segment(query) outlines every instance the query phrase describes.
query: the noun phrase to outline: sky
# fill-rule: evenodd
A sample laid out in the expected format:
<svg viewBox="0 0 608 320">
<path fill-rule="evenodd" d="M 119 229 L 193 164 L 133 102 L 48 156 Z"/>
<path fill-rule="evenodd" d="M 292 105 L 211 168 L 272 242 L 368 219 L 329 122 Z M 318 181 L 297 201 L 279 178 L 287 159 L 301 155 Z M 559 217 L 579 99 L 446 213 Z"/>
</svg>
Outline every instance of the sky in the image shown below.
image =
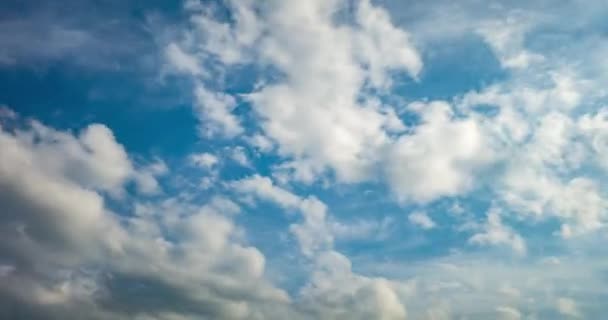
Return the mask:
<svg viewBox="0 0 608 320">
<path fill-rule="evenodd" d="M 0 319 L 114 320 L 305 319 L 363 320 L 600 319 L 608 312 L 608 247 L 608 89 L 608 3 L 598 0 L 428 1 L 400 0 L 196 0 L 174 1 L 66 0 L 52 1 L 0 1 Z"/>
</svg>

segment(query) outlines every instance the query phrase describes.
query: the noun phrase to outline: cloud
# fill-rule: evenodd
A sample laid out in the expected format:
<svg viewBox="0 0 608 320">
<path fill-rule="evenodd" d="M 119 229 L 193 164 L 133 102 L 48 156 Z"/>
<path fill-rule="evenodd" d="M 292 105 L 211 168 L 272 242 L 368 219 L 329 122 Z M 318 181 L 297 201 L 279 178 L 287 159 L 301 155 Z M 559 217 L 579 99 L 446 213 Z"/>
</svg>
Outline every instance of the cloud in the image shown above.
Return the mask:
<svg viewBox="0 0 608 320">
<path fill-rule="evenodd" d="M 559 297 L 556 302 L 556 307 L 559 313 L 563 315 L 575 318 L 580 318 L 581 316 L 576 303 L 575 301 L 569 298 Z"/>
<path fill-rule="evenodd" d="M 302 215 L 303 221 L 290 225 L 290 230 L 298 240 L 303 255 L 312 261 L 314 265 L 309 281 L 300 291 L 297 297 L 301 307 L 306 311 L 307 317 L 322 318 L 353 319 L 365 319 L 374 318 L 391 320 L 406 319 L 406 310 L 395 290 L 391 281 L 381 278 L 372 278 L 357 274 L 351 271 L 351 262 L 347 257 L 333 249 L 334 231 L 339 238 L 344 229 L 328 222 L 328 214 L 326 204 L 313 197 L 301 198 L 290 192 L 275 186 L 269 178 L 254 176 L 249 178 L 233 182 L 232 186 L 239 191 L 252 193 L 260 198 L 274 202 L 287 209 L 298 209 Z"/>
<path fill-rule="evenodd" d="M 245 95 L 260 121 L 260 126 L 265 136 L 278 144 L 278 153 L 292 160 L 283 166 L 293 173 L 293 179 L 311 182 L 328 170 L 333 171 L 339 180 L 358 181 L 368 177 L 377 159 L 378 152 L 388 141 L 386 127 L 395 125 L 390 106 L 382 105 L 363 92 L 369 88 L 384 88 L 390 84 L 388 74 L 392 71 L 405 71 L 415 76 L 423 66 L 418 54 L 409 41 L 407 33 L 393 25 L 387 12 L 367 1 L 358 1 L 352 16 L 353 25 L 339 25 L 335 16 L 345 8 L 343 1 L 312 1 L 305 3 L 272 2 L 262 6 L 249 2 L 228 3 L 235 16 L 233 24 L 216 20 L 207 10 L 194 10 L 192 14 L 193 28 L 186 33 L 185 39 L 200 39 L 201 46 L 185 43 L 201 56 L 210 56 L 219 60 L 226 70 L 237 64 L 255 63 L 275 69 L 284 81 L 274 81 L 261 77 L 258 88 Z"/>
<path fill-rule="evenodd" d="M 15 161 L 21 161 L 21 165 L 14 170 L 28 168 L 42 175 L 54 177 L 60 177 L 92 189 L 114 193 L 120 193 L 122 185 L 131 178 L 135 170 L 124 148 L 116 142 L 113 134 L 106 126 L 99 124 L 91 124 L 76 137 L 68 133 L 57 131 L 34 121 L 30 123 L 27 131 L 17 131 L 11 134 L 5 132 L 2 137 L 6 152 L 3 153 L 6 160 L 5 168 L 8 174 L 11 170 L 6 166 L 17 165 Z"/>
<path fill-rule="evenodd" d="M 230 149 L 230 156 L 234 162 L 235 161 L 238 164 L 244 167 L 251 167 L 252 165 L 247 155 L 246 150 L 243 146 L 237 146 Z"/>
<path fill-rule="evenodd" d="M 186 78 L 198 127 L 196 144 L 186 155 L 169 153 L 150 159 L 128 153 L 109 127 L 95 123 L 70 132 L 23 119 L 9 108 L 0 108 L 0 318 L 65 319 L 76 316 L 87 319 L 185 320 L 190 319 L 522 319 L 554 315 L 602 318 L 603 307 L 578 301 L 597 301 L 605 291 L 602 234 L 606 219 L 607 129 L 605 104 L 606 44 L 600 27 L 606 12 L 599 4 L 576 2 L 548 7 L 542 2 L 483 3 L 466 0 L 453 4 L 448 1 L 388 3 L 367 0 L 255 1 L 186 1 L 173 15 L 186 21 L 156 35 L 162 80 Z M 0 65 L 5 68 L 62 62 L 89 65 L 122 64 L 122 24 L 90 29 L 86 16 L 59 20 L 56 15 L 16 18 L 9 12 L 2 23 Z M 463 65 L 463 56 L 442 56 L 465 48 L 466 54 L 493 54 L 487 65 Z M 440 221 L 442 232 L 408 233 L 408 223 L 425 230 L 437 228 Z M 281 219 L 268 221 L 267 209 L 286 213 Z M 141 42 L 135 40 L 125 55 L 140 51 Z M 405 223 L 394 216 L 411 211 Z M 40 38 L 53 40 L 40 50 Z M 82 119 L 67 119 L 67 123 L 82 123 Z M 454 95 L 444 93 L 469 88 Z"/>
<path fill-rule="evenodd" d="M 245 179 L 244 179 L 233 182 L 232 185 L 237 191 L 244 193 L 251 193 L 264 200 L 274 202 L 284 207 L 290 208 L 299 206 L 299 205 L 302 200 L 296 195 L 275 185 L 271 179 L 267 177 L 263 177 L 259 175 L 255 175 Z"/>
<path fill-rule="evenodd" d="M 0 144 L 4 151 L 0 157 L 0 195 L 4 210 L 0 216 L 2 232 L 1 255 L 6 271 L 0 279 L 2 300 L 15 305 L 9 309 L 8 318 L 22 313 L 32 319 L 65 319 L 71 314 L 83 314 L 89 319 L 125 319 L 134 316 L 161 318 L 168 314 L 187 318 L 193 315 L 216 318 L 243 318 L 258 312 L 253 305 L 268 303 L 285 303 L 288 298 L 282 290 L 274 288 L 263 279 L 265 257 L 256 249 L 246 245 L 239 235 L 240 231 L 230 217 L 237 209 L 234 203 L 216 198 L 207 205 L 199 205 L 162 199 L 166 207 L 152 205 L 134 215 L 118 215 L 107 207 L 104 193 L 121 189 L 129 180 L 129 170 L 134 170 L 123 147 L 115 141 L 110 130 L 100 125 L 91 125 L 77 135 L 52 129 L 36 122 L 17 130 L 1 129 Z M 145 169 L 154 174 L 166 172 L 162 165 L 153 165 Z"/>
<path fill-rule="evenodd" d="M 143 194 L 156 194 L 160 192 L 161 188 L 158 182 L 157 178 L 168 174 L 169 170 L 165 162 L 159 159 L 155 162 L 146 166 L 142 167 L 134 176 L 135 181 L 137 185 L 138 191 Z"/>
<path fill-rule="evenodd" d="M 524 48 L 525 36 L 531 27 L 527 20 L 535 20 L 532 18 L 528 18 L 515 15 L 511 15 L 502 21 L 493 21 L 485 23 L 478 27 L 477 31 L 490 46 L 495 53 L 504 68 L 524 69 L 535 63 L 543 62 L 544 58 L 541 54 L 530 52 Z"/>
<path fill-rule="evenodd" d="M 500 316 L 500 319 L 511 320 L 518 320 L 522 318 L 521 313 L 516 309 L 511 307 L 505 306 L 500 306 L 496 308 L 496 310 Z"/>
<path fill-rule="evenodd" d="M 508 247 L 518 254 L 526 254 L 526 245 L 522 237 L 503 224 L 501 220 L 500 213 L 497 209 L 493 208 L 488 211 L 487 216 L 487 221 L 481 232 L 475 234 L 469 238 L 469 243 L 480 245 L 502 245 Z"/>
<path fill-rule="evenodd" d="M 319 256 L 316 262 L 316 269 L 309 284 L 302 289 L 301 295 L 307 305 L 311 310 L 313 317 L 318 318 L 363 319 L 373 318 L 391 320 L 406 319 L 406 311 L 390 282 L 381 278 L 368 278 L 352 273 L 350 260 L 335 251 L 328 251 Z"/>
<path fill-rule="evenodd" d="M 313 196 L 305 198 L 302 198 L 276 185 L 270 178 L 256 175 L 247 178 L 232 182 L 231 185 L 236 191 L 247 194 L 252 194 L 263 200 L 274 202 L 285 209 L 298 211 L 302 217 L 302 221 L 299 223 L 290 224 L 289 229 L 297 239 L 301 250 L 305 256 L 310 256 L 330 247 L 333 242 L 333 236 L 331 232 L 331 228 L 327 220 L 327 208 L 325 204 Z"/>
<path fill-rule="evenodd" d="M 350 241 L 355 240 L 368 241 L 371 239 L 385 239 L 391 231 L 391 227 L 394 223 L 393 219 L 389 217 L 384 217 L 386 218 L 375 220 L 377 219 L 359 219 L 354 221 L 334 220 L 330 221 L 331 232 L 337 241 Z"/>
<path fill-rule="evenodd" d="M 475 171 L 494 158 L 494 151 L 484 136 L 481 127 L 474 118 L 455 119 L 451 107 L 447 103 L 438 101 L 427 104 L 417 103 L 411 107 L 420 112 L 421 124 L 413 128 L 413 132 L 402 136 L 396 141 L 390 152 L 386 168 L 388 180 L 398 199 L 402 201 L 413 200 L 419 202 L 427 202 L 442 196 L 452 196 L 467 192 L 473 187 Z"/>
<path fill-rule="evenodd" d="M 243 132 L 240 122 L 231 112 L 236 106 L 236 99 L 230 95 L 219 92 L 210 91 L 200 84 L 195 87 L 194 93 L 196 100 L 195 110 L 198 117 L 205 125 L 200 127 L 199 130 L 203 136 L 212 136 L 218 134 L 228 137 L 233 137 Z"/>
<path fill-rule="evenodd" d="M 166 47 L 165 52 L 166 56 L 169 61 L 171 66 L 175 67 L 177 72 L 184 72 L 189 73 L 195 76 L 203 74 L 202 68 L 196 58 L 183 51 L 177 44 L 171 43 Z"/>
<path fill-rule="evenodd" d="M 410 214 L 408 217 L 409 222 L 414 225 L 418 226 L 421 228 L 426 230 L 435 228 L 436 227 L 436 223 L 424 212 L 420 211 L 416 211 L 416 212 Z"/>
<path fill-rule="evenodd" d="M 254 135 L 246 138 L 246 141 L 252 146 L 261 152 L 265 153 L 270 151 L 272 150 L 274 146 L 272 141 L 266 137 L 260 134 L 256 134 Z"/>
<path fill-rule="evenodd" d="M 216 156 L 210 153 L 200 153 L 196 154 L 189 155 L 189 159 L 192 164 L 199 167 L 203 168 L 208 169 L 218 164 L 219 160 Z"/>
<path fill-rule="evenodd" d="M 501 194 L 507 205 L 513 208 L 522 214 L 532 214 L 538 216 L 556 216 L 567 224 L 572 224 L 577 234 L 595 230 L 603 224 L 603 209 L 606 205 L 606 201 L 596 181 L 584 175 L 574 176 L 567 173 L 576 171 L 585 166 L 585 162 L 592 158 L 593 147 L 583 141 L 587 140 L 585 131 L 576 121 L 560 113 L 553 112 L 541 117 L 539 125 L 524 148 L 524 152 L 511 158 L 502 181 L 502 190 Z M 564 225 L 564 236 L 570 236 L 572 231 L 570 226 Z M 585 123 L 589 118 L 585 115 L 578 123 Z"/>
</svg>

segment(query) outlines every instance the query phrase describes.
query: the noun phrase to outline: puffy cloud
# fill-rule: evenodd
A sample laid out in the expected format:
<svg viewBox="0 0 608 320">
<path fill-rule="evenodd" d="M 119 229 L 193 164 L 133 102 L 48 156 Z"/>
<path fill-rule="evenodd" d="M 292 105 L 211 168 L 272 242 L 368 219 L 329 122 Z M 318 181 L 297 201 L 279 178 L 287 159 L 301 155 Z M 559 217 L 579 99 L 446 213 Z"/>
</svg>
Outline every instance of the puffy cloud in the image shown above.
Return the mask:
<svg viewBox="0 0 608 320">
<path fill-rule="evenodd" d="M 167 58 L 172 66 L 179 72 L 186 72 L 196 76 L 202 74 L 203 72 L 202 68 L 196 58 L 183 51 L 177 44 L 171 43 L 166 47 L 165 52 Z"/>
<path fill-rule="evenodd" d="M 202 135 L 207 136 L 212 136 L 216 134 L 220 134 L 229 137 L 233 137 L 243 132 L 240 122 L 231 112 L 236 106 L 236 99 L 230 95 L 224 93 L 211 91 L 200 84 L 196 86 L 194 93 L 196 100 L 195 110 L 198 117 L 204 125 L 199 128 Z"/>
<path fill-rule="evenodd" d="M 315 318 L 348 319 L 376 319 L 391 320 L 406 319 L 406 311 L 390 281 L 380 278 L 369 278 L 354 274 L 351 270 L 351 263 L 346 257 L 334 251 L 329 251 L 320 255 L 316 262 L 316 269 L 309 284 L 303 288 L 301 294 L 307 306 L 311 308 Z"/>
<path fill-rule="evenodd" d="M 189 157 L 189 161 L 194 165 L 203 168 L 208 169 L 218 164 L 219 160 L 216 156 L 210 153 L 204 153 L 206 152 L 202 153 L 199 153 L 190 155 Z"/>
<path fill-rule="evenodd" d="M 271 140 L 265 136 L 260 134 L 256 134 L 254 135 L 246 138 L 246 141 L 252 146 L 258 150 L 262 152 L 268 152 L 272 150 L 274 146 Z"/>
<path fill-rule="evenodd" d="M 426 202 L 442 196 L 453 196 L 469 191 L 473 186 L 475 170 L 487 163 L 494 157 L 492 146 L 488 144 L 477 121 L 473 118 L 455 119 L 450 106 L 444 102 L 434 102 L 427 104 L 416 104 L 411 107 L 419 111 L 422 123 L 413 128 L 413 132 L 400 137 L 391 149 L 386 169 L 389 182 L 400 201 L 413 200 L 420 202 Z"/>
<path fill-rule="evenodd" d="M 481 105 L 492 105 L 498 108 L 497 114 L 483 122 L 483 131 L 500 150 L 498 157 L 504 170 L 498 173 L 497 183 L 490 183 L 504 203 L 514 212 L 522 216 L 532 215 L 544 219 L 556 216 L 562 223 L 560 234 L 566 238 L 599 229 L 603 224 L 606 201 L 597 180 L 588 173 L 602 167 L 601 137 L 603 116 L 601 110 L 585 113 L 579 108 L 592 104 L 594 91 L 588 80 L 573 72 L 566 72 L 558 68 L 554 72 L 550 72 L 548 77 L 543 76 L 534 78 L 518 76 L 504 83 L 488 87 L 480 92 L 466 93 L 458 106 L 465 110 Z"/>
<path fill-rule="evenodd" d="M 425 213 L 427 212 L 420 211 L 416 211 L 407 216 L 410 223 L 420 227 L 420 228 L 425 229 L 431 229 L 436 227 L 436 223 Z"/>
<path fill-rule="evenodd" d="M 562 235 L 566 237 L 596 229 L 603 224 L 606 201 L 596 181 L 584 175 L 574 177 L 572 173 L 584 166 L 586 161 L 593 158 L 588 155 L 595 153 L 585 137 L 590 132 L 585 129 L 590 116 L 583 116 L 578 122 L 561 113 L 552 112 L 540 118 L 538 126 L 520 153 L 511 158 L 499 189 L 500 193 L 507 205 L 515 209 L 521 214 L 533 214 L 539 216 L 557 216 L 565 223 L 562 228 Z"/>
<path fill-rule="evenodd" d="M 138 191 L 143 194 L 156 194 L 160 192 L 161 188 L 156 178 L 167 174 L 169 170 L 165 162 L 161 160 L 157 160 L 156 162 L 141 168 L 134 176 L 134 178 L 138 188 Z"/>
<path fill-rule="evenodd" d="M 238 164 L 244 167 L 251 167 L 252 165 L 250 161 L 245 148 L 241 146 L 237 146 L 230 149 L 230 156 L 234 162 L 235 161 Z"/>
<path fill-rule="evenodd" d="M 477 233 L 470 237 L 469 242 L 473 244 L 482 245 L 502 245 L 508 247 L 518 254 L 524 254 L 526 251 L 526 246 L 524 240 L 519 235 L 503 224 L 500 217 L 500 212 L 494 208 L 487 213 L 487 221 L 481 232 Z"/>
<path fill-rule="evenodd" d="M 301 251 L 309 257 L 318 252 L 331 246 L 333 242 L 333 236 L 331 232 L 331 228 L 327 220 L 327 208 L 325 204 L 313 196 L 306 198 L 302 198 L 276 185 L 270 178 L 256 175 L 247 178 L 232 182 L 232 187 L 239 192 L 254 195 L 260 199 L 273 202 L 286 209 L 296 210 L 302 214 L 303 221 L 290 225 L 289 229 L 299 241 Z"/>
<path fill-rule="evenodd" d="M 237 191 L 255 194 L 259 198 L 273 202 L 287 209 L 297 209 L 302 213 L 303 221 L 290 225 L 290 230 L 298 240 L 302 254 L 313 262 L 312 274 L 308 282 L 300 291 L 297 297 L 299 307 L 304 309 L 308 317 L 342 319 L 367 319 L 372 318 L 394 320 L 406 318 L 406 311 L 391 281 L 381 278 L 372 278 L 354 273 L 351 269 L 351 262 L 347 257 L 333 250 L 334 231 L 338 231 L 338 237 L 343 228 L 336 228 L 336 223 L 330 223 L 326 205 L 314 197 L 301 198 L 286 190 L 274 185 L 269 178 L 254 176 L 249 178 L 233 182 L 233 186 Z"/>
<path fill-rule="evenodd" d="M 556 304 L 557 311 L 561 314 L 567 316 L 575 318 L 580 318 L 581 316 L 576 303 L 573 299 L 561 297 L 557 299 Z"/>
<path fill-rule="evenodd" d="M 204 58 L 210 56 L 220 60 L 226 69 L 235 64 L 252 63 L 270 67 L 280 74 L 281 81 L 262 78 L 259 87 L 245 96 L 260 119 L 260 126 L 266 136 L 278 144 L 278 153 L 292 160 L 283 167 L 293 172 L 293 178 L 310 182 L 329 169 L 341 181 L 358 181 L 369 177 L 378 156 L 378 151 L 388 142 L 387 129 L 403 126 L 395 123 L 394 113 L 390 107 L 378 104 L 372 97 L 365 94 L 365 89 L 384 88 L 390 84 L 389 71 L 405 71 L 415 76 L 420 71 L 422 63 L 406 32 L 392 25 L 387 11 L 364 0 L 355 3 L 351 24 L 337 18 L 339 14 L 350 14 L 344 1 L 309 1 L 305 3 L 275 1 L 262 5 L 251 2 L 229 2 L 228 7 L 235 14 L 233 23 L 218 21 L 207 11 L 194 4 L 191 18 L 193 27 L 185 37 L 185 44 Z M 225 111 L 215 116 L 207 115 L 230 128 L 235 128 Z M 191 43 L 193 38 L 201 42 L 196 44 Z M 212 108 L 226 111 L 231 108 Z"/>
<path fill-rule="evenodd" d="M 515 15 L 512 15 L 501 21 L 494 20 L 486 22 L 477 28 L 477 31 L 490 46 L 504 68 L 523 69 L 527 68 L 532 64 L 544 61 L 544 56 L 540 54 L 531 52 L 524 48 L 525 36 L 531 27 L 531 23 L 525 20 L 532 20 L 531 16 L 527 18 Z"/>
<path fill-rule="evenodd" d="M 520 320 L 522 317 L 521 313 L 516 309 L 511 307 L 505 306 L 500 306 L 496 308 L 496 310 L 499 315 L 499 319 L 510 320 Z"/>
<path fill-rule="evenodd" d="M 267 177 L 263 177 L 259 175 L 254 175 L 247 178 L 233 182 L 232 185 L 237 191 L 244 193 L 251 193 L 264 200 L 274 202 L 280 205 L 280 206 L 289 208 L 299 206 L 301 199 L 296 195 L 280 187 L 275 185 L 271 179 Z"/>
<path fill-rule="evenodd" d="M 386 13 L 382 9 L 373 7 L 366 0 L 357 3 L 356 25 L 352 27 L 335 25 L 333 15 L 339 9 L 340 1 L 328 2 L 311 1 L 293 8 L 285 3 L 278 5 L 269 18 L 271 29 L 276 31 L 265 41 L 262 49 L 263 59 L 267 59 L 285 75 L 287 81 L 263 87 L 249 96 L 262 121 L 262 127 L 267 135 L 278 143 L 278 153 L 294 158 L 295 163 L 291 166 L 297 179 L 309 181 L 327 169 L 333 170 L 340 181 L 356 181 L 367 178 L 377 157 L 377 152 L 387 141 L 385 129 L 390 119 L 383 110 L 368 104 L 358 102 L 367 79 L 376 86 L 386 82 L 386 71 L 393 69 L 404 69 L 415 75 L 420 67 L 419 58 L 409 43 L 405 32 L 392 26 Z M 380 46 L 386 38 L 393 38 L 398 42 Z M 294 40 L 293 34 L 301 35 Z"/>
<path fill-rule="evenodd" d="M 168 313 L 187 318 L 191 315 L 215 318 L 248 318 L 266 303 L 286 303 L 288 295 L 264 281 L 265 257 L 256 249 L 246 245 L 240 236 L 241 232 L 230 217 L 239 207 L 229 201 L 215 198 L 207 206 L 161 199 L 166 206 L 154 205 L 139 208 L 135 215 L 118 215 L 107 208 L 104 192 L 110 192 L 128 182 L 133 169 L 123 147 L 115 141 L 110 130 L 100 125 L 90 125 L 77 136 L 54 130 L 37 122 L 20 129 L 10 130 L 3 127 L 0 133 L 0 199 L 4 206 L 0 218 L 2 231 L 0 253 L 6 270 L 0 278 L 2 301 L 15 304 L 10 308 L 2 308 L 9 318 L 20 314 L 32 319 L 64 319 L 71 314 L 83 315 L 88 319 L 124 319 L 134 317 L 169 318 Z M 152 174 L 163 173 L 167 168 L 158 164 L 145 168 Z"/>
<path fill-rule="evenodd" d="M 608 169 L 608 109 L 603 108 L 592 114 L 586 114 L 579 118 L 577 125 L 583 136 L 589 145 L 589 149 L 594 156 L 597 165 L 605 169 Z"/>
</svg>

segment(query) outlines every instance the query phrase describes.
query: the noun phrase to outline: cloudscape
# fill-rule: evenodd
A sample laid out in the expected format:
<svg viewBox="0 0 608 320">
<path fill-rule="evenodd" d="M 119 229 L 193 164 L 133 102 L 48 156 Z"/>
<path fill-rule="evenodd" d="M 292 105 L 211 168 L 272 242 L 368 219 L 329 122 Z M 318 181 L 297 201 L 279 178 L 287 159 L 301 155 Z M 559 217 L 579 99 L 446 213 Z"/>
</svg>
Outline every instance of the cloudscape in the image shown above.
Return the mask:
<svg viewBox="0 0 608 320">
<path fill-rule="evenodd" d="M 608 232 L 608 2 L 597 0 L 430 1 L 400 0 L 187 0 L 183 1 L 61 0 L 54 1 L 12 0 L 0 2 L 0 319 L 15 320 L 285 320 L 364 320 L 605 319 L 608 312 Z"/>
</svg>

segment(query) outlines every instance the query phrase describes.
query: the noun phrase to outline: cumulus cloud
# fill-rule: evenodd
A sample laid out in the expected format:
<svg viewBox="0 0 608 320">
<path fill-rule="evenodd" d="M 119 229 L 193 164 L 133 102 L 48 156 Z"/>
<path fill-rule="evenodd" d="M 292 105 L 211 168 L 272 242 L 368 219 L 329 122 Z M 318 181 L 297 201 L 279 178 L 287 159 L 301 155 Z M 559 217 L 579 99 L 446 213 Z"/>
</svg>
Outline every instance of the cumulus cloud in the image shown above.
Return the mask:
<svg viewBox="0 0 608 320">
<path fill-rule="evenodd" d="M 313 196 L 305 198 L 302 198 L 276 185 L 270 178 L 256 175 L 247 178 L 232 182 L 232 187 L 239 192 L 254 195 L 260 199 L 273 202 L 285 209 L 295 210 L 302 214 L 302 222 L 293 224 L 288 227 L 298 240 L 301 250 L 305 255 L 310 256 L 319 251 L 330 247 L 333 242 L 333 236 L 327 220 L 327 208 L 325 204 Z"/>
<path fill-rule="evenodd" d="M 420 227 L 420 228 L 428 230 L 436 227 L 436 223 L 424 212 L 420 211 L 415 212 L 408 215 L 408 219 L 410 223 Z"/>
<path fill-rule="evenodd" d="M 336 228 L 336 223 L 330 223 L 326 205 L 314 197 L 301 198 L 290 192 L 274 185 L 270 178 L 255 176 L 246 179 L 233 182 L 233 187 L 239 191 L 252 193 L 262 199 L 275 202 L 286 209 L 296 209 L 300 211 L 303 217 L 301 222 L 290 225 L 290 230 L 298 240 L 302 253 L 312 261 L 313 267 L 309 281 L 300 291 L 297 298 L 310 317 L 319 318 L 354 319 L 365 319 L 372 318 L 392 320 L 406 319 L 406 310 L 395 290 L 396 284 L 384 278 L 374 278 L 354 273 L 351 269 L 351 262 L 347 257 L 333 249 L 334 232 L 341 236 L 340 232 L 345 228 Z"/>
<path fill-rule="evenodd" d="M 219 163 L 219 161 L 218 157 L 210 153 L 202 152 L 204 153 L 199 153 L 190 155 L 189 158 L 190 163 L 194 165 L 202 168 L 207 169 L 211 168 Z"/>
<path fill-rule="evenodd" d="M 35 121 L 26 122 L 10 109 L 0 106 L 0 318 L 65 319 L 75 315 L 87 319 L 185 320 L 190 319 L 519 319 L 555 315 L 600 317 L 606 313 L 588 303 L 604 293 L 601 233 L 606 224 L 607 129 L 605 55 L 604 34 L 594 29 L 604 21 L 605 11 L 598 4 L 573 2 L 549 8 L 536 2 L 484 3 L 472 1 L 393 4 L 371 0 L 251 1 L 186 1 L 179 16 L 188 21 L 159 36 L 162 80 L 185 76 L 192 91 L 192 109 L 198 123 L 198 139 L 188 155 L 173 154 L 149 160 L 129 153 L 106 125 L 92 124 L 75 131 L 62 131 Z M 29 61 L 87 61 L 107 55 L 100 45 L 114 38 L 67 23 L 51 24 L 7 17 L 0 34 L 0 66 L 5 69 Z M 428 64 L 455 48 L 495 55 L 488 65 L 464 66 L 481 77 L 435 77 L 463 59 L 457 55 L 438 67 Z M 257 226 L 269 204 L 285 214 L 284 221 Z M 443 234 L 412 232 L 407 223 L 424 230 L 436 229 L 440 221 Z M 41 38 L 53 40 L 41 50 L 32 48 Z M 562 10 L 572 10 L 571 23 L 564 24 Z M 265 240 L 258 231 L 281 236 Z M 445 95 L 466 85 L 472 90 Z M 407 5 L 398 11 L 384 8 Z"/>
<path fill-rule="evenodd" d="M 506 246 L 518 254 L 524 254 L 526 251 L 526 245 L 521 236 L 503 224 L 500 215 L 500 211 L 494 208 L 487 213 L 487 222 L 482 228 L 481 232 L 475 234 L 469 238 L 469 243 L 480 245 L 499 245 Z"/>
<path fill-rule="evenodd" d="M 167 58 L 172 66 L 179 72 L 184 72 L 189 73 L 195 76 L 200 75 L 203 73 L 202 67 L 200 65 L 198 60 L 194 57 L 185 52 L 175 43 L 171 43 L 166 47 L 165 52 Z"/>
<path fill-rule="evenodd" d="M 224 93 L 211 91 L 200 84 L 196 86 L 194 93 L 196 100 L 196 105 L 195 107 L 196 113 L 203 124 L 199 129 L 202 135 L 207 136 L 212 136 L 217 134 L 224 135 L 228 137 L 233 137 L 239 134 L 243 131 L 239 120 L 232 114 L 232 110 L 236 107 L 236 99 L 230 95 Z"/>
<path fill-rule="evenodd" d="M 215 318 L 244 318 L 256 312 L 248 304 L 253 301 L 287 302 L 287 294 L 263 281 L 264 257 L 257 249 L 247 246 L 239 238 L 239 230 L 226 213 L 233 212 L 235 204 L 215 199 L 208 205 L 174 203 L 171 210 L 150 207 L 131 217 L 118 215 L 108 208 L 103 193 L 121 189 L 134 169 L 123 147 L 116 142 L 110 130 L 100 125 L 91 125 L 77 135 L 52 129 L 34 121 L 26 127 L 10 130 L 3 125 L 0 140 L 3 151 L 0 160 L 0 196 L 3 204 L 1 257 L 6 271 L 1 278 L 3 302 L 16 304 L 11 308 L 3 308 L 10 318 L 19 313 L 33 319 L 65 319 L 70 313 L 83 314 L 89 319 L 124 319 L 134 316 L 164 318 L 168 312 L 186 318 L 191 314 Z M 161 164 L 145 169 L 155 173 L 165 172 Z M 156 304 L 161 298 L 170 304 Z M 173 234 L 181 234 L 179 238 L 169 236 Z"/>
<path fill-rule="evenodd" d="M 255 57 L 257 62 L 274 68 L 286 80 L 264 84 L 246 95 L 260 120 L 261 127 L 267 137 L 278 144 L 278 153 L 292 159 L 286 166 L 296 179 L 311 182 L 327 170 L 332 170 L 341 181 L 356 181 L 368 177 L 377 158 L 377 152 L 388 140 L 385 128 L 394 127 L 394 117 L 390 107 L 377 104 L 372 97 L 364 94 L 365 88 L 384 88 L 391 82 L 387 72 L 395 70 L 405 71 L 415 76 L 421 69 L 422 63 L 406 32 L 393 25 L 387 12 L 367 1 L 357 1 L 352 18 L 354 25 L 338 23 L 337 13 L 347 13 L 344 1 L 310 1 L 305 3 L 271 2 L 263 6 L 248 2 L 230 2 L 229 7 L 235 14 L 234 24 L 215 20 L 207 10 L 193 11 L 193 28 L 185 39 L 196 38 L 201 39 L 202 45 L 189 45 L 202 55 L 216 57 L 228 68 L 235 64 L 251 63 L 248 57 Z M 236 126 L 227 114 L 218 112 L 218 116 L 209 116 L 232 128 Z"/>
<path fill-rule="evenodd" d="M 386 168 L 388 179 L 398 198 L 403 201 L 412 200 L 422 202 L 430 201 L 442 196 L 451 196 L 465 193 L 473 187 L 475 170 L 492 159 L 494 152 L 491 145 L 487 143 L 478 122 L 474 119 L 454 119 L 451 107 L 447 103 L 438 101 L 428 104 L 418 103 L 411 107 L 420 112 L 422 123 L 414 128 L 412 133 L 401 136 L 391 150 Z"/>
<path fill-rule="evenodd" d="M 545 57 L 540 54 L 528 51 L 524 46 L 525 37 L 531 26 L 526 20 L 533 20 L 531 18 L 514 15 L 512 15 L 503 20 L 494 20 L 481 25 L 476 30 L 490 46 L 495 53 L 504 68 L 524 69 L 535 63 L 539 63 L 543 61 Z"/>
<path fill-rule="evenodd" d="M 238 164 L 244 167 L 251 167 L 252 165 L 250 161 L 245 148 L 241 146 L 237 146 L 230 149 L 230 158 Z"/>
<path fill-rule="evenodd" d="M 393 320 L 406 319 L 406 311 L 390 281 L 382 278 L 373 278 L 363 277 L 353 273 L 351 269 L 351 262 L 344 256 L 334 251 L 328 251 L 319 256 L 316 262 L 316 269 L 309 284 L 303 288 L 301 294 L 313 313 L 314 318 L 349 319 L 373 319 Z"/>
</svg>

